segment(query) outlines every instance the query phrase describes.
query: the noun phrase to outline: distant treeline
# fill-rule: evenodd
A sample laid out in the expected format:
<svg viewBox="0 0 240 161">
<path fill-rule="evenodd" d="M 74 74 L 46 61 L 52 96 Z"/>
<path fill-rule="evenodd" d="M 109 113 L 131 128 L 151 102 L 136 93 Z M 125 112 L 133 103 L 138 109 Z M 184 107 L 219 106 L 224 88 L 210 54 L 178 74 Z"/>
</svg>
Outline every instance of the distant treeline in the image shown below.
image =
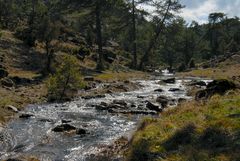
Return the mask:
<svg viewBox="0 0 240 161">
<path fill-rule="evenodd" d="M 54 47 L 53 41 L 61 38 L 64 33 L 69 31 L 82 34 L 86 41 L 88 47 L 92 47 L 97 46 L 97 50 L 98 56 L 97 60 L 98 64 L 98 69 L 104 69 L 103 48 L 110 41 L 118 43 L 125 52 L 120 54 L 133 61 L 129 66 L 136 69 L 145 69 L 149 66 L 168 66 L 171 68 L 178 68 L 182 70 L 194 66 L 194 62 L 198 62 L 231 52 L 236 52 L 240 50 L 240 22 L 238 17 L 230 18 L 223 13 L 213 13 L 209 14 L 209 22 L 205 24 L 200 24 L 193 22 L 189 24 L 181 17 L 177 15 L 183 7 L 178 0 L 97 0 L 22 0 L 0 0 L 0 28 L 15 31 L 17 36 L 23 40 L 30 46 L 34 46 L 36 42 L 40 42 L 44 44 L 49 61 L 45 68 L 48 70 L 51 57 Z M 151 5 L 154 9 L 150 13 L 138 7 L 140 5 Z"/>
</svg>

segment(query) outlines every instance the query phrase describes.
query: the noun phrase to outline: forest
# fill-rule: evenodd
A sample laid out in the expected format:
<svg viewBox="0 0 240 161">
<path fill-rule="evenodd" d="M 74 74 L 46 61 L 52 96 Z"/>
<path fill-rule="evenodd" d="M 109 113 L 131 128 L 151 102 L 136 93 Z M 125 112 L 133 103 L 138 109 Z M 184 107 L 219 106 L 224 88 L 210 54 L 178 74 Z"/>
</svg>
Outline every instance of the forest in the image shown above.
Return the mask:
<svg viewBox="0 0 240 161">
<path fill-rule="evenodd" d="M 50 160 L 109 161 L 113 160 L 122 161 L 181 161 L 194 160 L 239 161 L 240 139 L 239 131 L 240 118 L 240 17 L 230 15 L 224 11 L 209 12 L 205 22 L 186 19 L 182 13 L 189 6 L 182 3 L 183 0 L 0 0 L 0 160 L 7 161 L 40 161 Z"/>
<path fill-rule="evenodd" d="M 87 0 L 80 1 L 43 1 L 39 0 L 33 1 L 6 1 L 2 0 L 0 16 L 2 29 L 8 29 L 15 32 L 17 36 L 30 46 L 36 46 L 37 41 L 45 46 L 46 57 L 51 61 L 52 54 L 57 54 L 58 48 L 55 41 L 63 41 L 67 34 L 78 35 L 84 41 L 78 42 L 80 47 L 68 53 L 84 57 L 90 53 L 97 53 L 97 68 L 100 69 L 108 68 L 108 64 L 105 64 L 106 54 L 104 47 L 108 47 L 112 43 L 119 46 L 119 51 L 117 55 L 120 55 L 127 59 L 126 65 L 131 68 L 136 69 L 146 69 L 150 66 L 158 68 L 162 66 L 180 70 L 185 70 L 194 66 L 194 62 L 201 62 L 222 55 L 239 51 L 240 35 L 240 26 L 238 17 L 228 17 L 223 13 L 209 13 L 208 24 L 199 24 L 195 21 L 188 23 L 181 17 L 178 14 L 184 6 L 177 1 L 161 1 L 157 2 L 149 0 L 132 1 L 124 0 L 110 1 L 112 0 L 100 1 Z M 154 7 L 153 11 L 148 12 L 137 6 L 146 4 Z M 49 70 L 49 61 L 46 65 L 46 70 Z"/>
</svg>

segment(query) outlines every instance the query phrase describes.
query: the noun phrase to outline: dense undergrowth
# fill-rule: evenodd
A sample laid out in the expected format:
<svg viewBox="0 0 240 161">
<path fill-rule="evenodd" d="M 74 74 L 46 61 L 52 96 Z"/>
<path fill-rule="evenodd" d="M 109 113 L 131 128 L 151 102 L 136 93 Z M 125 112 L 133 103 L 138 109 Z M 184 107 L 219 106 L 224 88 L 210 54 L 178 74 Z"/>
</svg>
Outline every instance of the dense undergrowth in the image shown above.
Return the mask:
<svg viewBox="0 0 240 161">
<path fill-rule="evenodd" d="M 217 95 L 212 97 L 208 102 L 203 103 L 192 102 L 184 104 L 175 109 L 164 112 L 160 119 L 156 119 L 146 118 L 143 122 L 134 136 L 131 142 L 130 148 L 127 154 L 128 161 L 160 161 L 158 160 L 174 161 L 236 161 L 240 160 L 240 98 L 239 91 L 231 91 L 225 96 L 221 96 Z"/>
</svg>

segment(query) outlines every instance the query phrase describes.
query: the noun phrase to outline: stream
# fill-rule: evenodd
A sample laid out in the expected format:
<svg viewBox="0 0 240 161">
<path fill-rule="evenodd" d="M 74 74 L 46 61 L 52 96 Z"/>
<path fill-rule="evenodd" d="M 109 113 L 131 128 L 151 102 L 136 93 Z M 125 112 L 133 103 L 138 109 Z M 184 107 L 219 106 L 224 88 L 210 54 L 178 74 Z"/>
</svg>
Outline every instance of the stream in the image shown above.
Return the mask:
<svg viewBox="0 0 240 161">
<path fill-rule="evenodd" d="M 161 95 L 168 96 L 177 100 L 178 98 L 191 99 L 191 98 L 187 96 L 186 88 L 183 84 L 184 81 L 191 81 L 189 80 L 181 80 L 177 79 L 175 84 L 159 84 L 159 80 L 171 77 L 168 73 L 163 76 L 157 76 L 150 80 L 134 80 L 142 85 L 141 89 L 129 92 L 110 94 L 106 94 L 106 98 L 99 98 L 85 99 L 79 98 L 73 101 L 59 104 L 52 104 L 30 105 L 22 112 L 34 115 L 30 118 L 17 118 L 8 123 L 8 124 L 0 133 L 0 160 L 5 160 L 9 158 L 16 158 L 20 156 L 35 156 L 39 159 L 45 161 L 51 160 L 58 161 L 86 161 L 91 160 L 89 158 L 100 151 L 103 146 L 112 144 L 115 141 L 122 136 L 130 138 L 137 127 L 139 122 L 145 115 L 133 115 L 115 114 L 104 111 L 97 110 L 92 105 L 100 104 L 102 102 L 111 102 L 114 100 L 123 100 L 130 104 L 135 104 L 136 108 L 142 105 L 147 100 L 156 100 L 157 97 Z M 63 120 L 76 127 L 86 129 L 88 133 L 84 136 L 80 135 L 73 135 L 53 132 L 52 129 L 57 126 L 62 124 Z M 182 90 L 172 92 L 168 91 L 172 88 L 178 88 Z M 162 93 L 155 91 L 157 89 L 163 89 Z"/>
</svg>

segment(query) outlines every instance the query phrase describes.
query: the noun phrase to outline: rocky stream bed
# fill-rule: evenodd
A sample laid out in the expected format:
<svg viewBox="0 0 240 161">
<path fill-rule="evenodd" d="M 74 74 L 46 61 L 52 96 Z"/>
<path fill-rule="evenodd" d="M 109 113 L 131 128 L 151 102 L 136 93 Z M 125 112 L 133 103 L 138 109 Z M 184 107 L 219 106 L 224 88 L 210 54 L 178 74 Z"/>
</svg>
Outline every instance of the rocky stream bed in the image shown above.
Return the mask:
<svg viewBox="0 0 240 161">
<path fill-rule="evenodd" d="M 187 95 L 187 89 L 184 84 L 194 78 L 184 79 L 172 79 L 172 75 L 167 74 L 160 76 L 155 76 L 149 80 L 134 80 L 133 83 L 139 84 L 140 88 L 132 91 L 115 93 L 111 92 L 100 96 L 86 97 L 80 97 L 71 102 L 50 104 L 30 105 L 23 111 L 19 113 L 19 117 L 8 123 L 8 125 L 0 130 L 0 160 L 6 160 L 10 158 L 18 158 L 22 156 L 34 156 L 41 160 L 49 160 L 90 161 L 102 151 L 104 147 L 112 145 L 115 141 L 122 137 L 131 138 L 132 134 L 137 127 L 140 120 L 147 115 L 154 117 L 162 117 L 158 115 L 164 108 L 176 106 L 178 102 L 186 101 L 192 98 Z M 98 86 L 107 86 L 107 84 L 101 84 Z"/>
</svg>

